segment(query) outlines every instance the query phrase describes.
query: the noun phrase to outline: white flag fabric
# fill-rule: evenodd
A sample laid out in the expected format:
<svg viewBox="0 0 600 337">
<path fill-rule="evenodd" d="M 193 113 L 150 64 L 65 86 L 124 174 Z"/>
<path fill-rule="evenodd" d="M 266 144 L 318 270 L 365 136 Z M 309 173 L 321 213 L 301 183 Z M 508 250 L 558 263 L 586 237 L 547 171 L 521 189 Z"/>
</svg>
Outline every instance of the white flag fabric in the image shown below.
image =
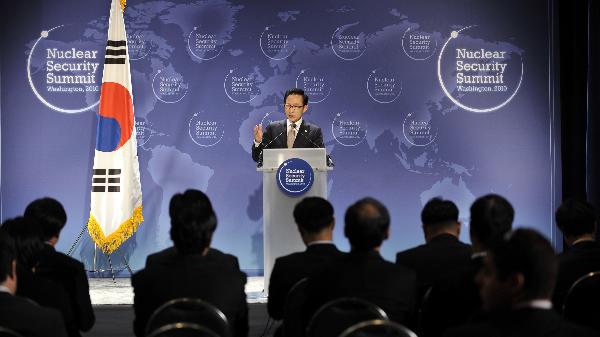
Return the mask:
<svg viewBox="0 0 600 337">
<path fill-rule="evenodd" d="M 93 170 L 90 215 L 88 223 L 88 231 L 92 239 L 101 250 L 108 254 L 112 253 L 135 232 L 143 220 L 142 209 L 142 196 L 139 170 L 130 70 L 126 34 L 123 15 L 124 6 L 117 0 L 112 0 L 110 12 L 108 35 L 98 116 L 96 144 Z"/>
</svg>

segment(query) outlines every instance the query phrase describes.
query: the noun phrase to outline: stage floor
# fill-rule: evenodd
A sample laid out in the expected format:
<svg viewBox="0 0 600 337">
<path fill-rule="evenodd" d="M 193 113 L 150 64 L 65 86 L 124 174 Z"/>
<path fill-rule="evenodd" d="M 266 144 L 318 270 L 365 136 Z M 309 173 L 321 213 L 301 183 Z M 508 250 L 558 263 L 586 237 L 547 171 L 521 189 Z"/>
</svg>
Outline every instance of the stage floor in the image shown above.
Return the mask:
<svg viewBox="0 0 600 337">
<path fill-rule="evenodd" d="M 133 304 L 133 290 L 131 286 L 130 278 L 116 278 L 113 282 L 112 278 L 89 278 L 90 292 L 91 300 L 93 305 L 128 305 Z M 267 303 L 267 298 L 263 292 L 263 288 L 264 282 L 263 277 L 249 277 L 245 289 L 248 303 Z"/>
</svg>

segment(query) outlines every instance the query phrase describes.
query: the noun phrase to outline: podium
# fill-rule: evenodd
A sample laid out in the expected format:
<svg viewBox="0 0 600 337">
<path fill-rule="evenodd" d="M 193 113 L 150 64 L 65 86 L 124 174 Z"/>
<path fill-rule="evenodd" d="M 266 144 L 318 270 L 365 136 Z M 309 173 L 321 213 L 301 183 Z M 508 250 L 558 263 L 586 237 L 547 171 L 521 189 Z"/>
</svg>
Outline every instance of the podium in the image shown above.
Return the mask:
<svg viewBox="0 0 600 337">
<path fill-rule="evenodd" d="M 264 292 L 267 293 L 271 272 L 276 258 L 295 252 L 304 251 L 306 248 L 301 238 L 293 217 L 293 211 L 296 204 L 305 197 L 316 196 L 327 198 L 327 171 L 333 169 L 326 166 L 326 152 L 324 148 L 294 148 L 290 149 L 263 149 L 263 166 L 256 171 L 263 172 L 263 231 L 264 263 Z M 285 161 L 293 158 L 298 158 L 307 162 L 313 169 L 314 179 L 311 188 L 301 196 L 297 197 L 288 196 L 279 187 L 277 183 L 277 172 L 280 165 Z"/>
</svg>

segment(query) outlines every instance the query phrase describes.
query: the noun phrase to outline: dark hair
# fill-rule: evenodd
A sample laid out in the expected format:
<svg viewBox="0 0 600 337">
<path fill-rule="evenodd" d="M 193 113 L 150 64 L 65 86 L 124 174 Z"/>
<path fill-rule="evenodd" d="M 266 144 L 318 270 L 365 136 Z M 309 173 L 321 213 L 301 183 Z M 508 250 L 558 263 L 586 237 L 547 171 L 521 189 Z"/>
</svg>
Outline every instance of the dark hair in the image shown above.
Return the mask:
<svg viewBox="0 0 600 337">
<path fill-rule="evenodd" d="M 24 216 L 30 218 L 40 224 L 43 236 L 42 235 L 42 240 L 46 241 L 54 237 L 58 237 L 67 220 L 67 215 L 61 203 L 53 198 L 47 197 L 35 200 L 28 205 L 25 210 Z"/>
<path fill-rule="evenodd" d="M 8 234 L 5 230 L 0 229 L 0 283 L 3 283 L 6 279 L 9 276 L 13 277 L 12 268 L 12 262 L 16 260 L 16 252 L 12 238 Z"/>
<path fill-rule="evenodd" d="M 38 264 L 40 255 L 44 248 L 44 244 L 41 239 L 42 235 L 41 229 L 38 224 L 28 218 L 22 217 L 18 217 L 4 221 L 2 229 L 13 238 L 16 248 L 18 265 L 25 269 L 32 269 Z"/>
<path fill-rule="evenodd" d="M 514 217 L 514 210 L 511 204 L 502 196 L 494 194 L 489 194 L 477 199 L 472 205 L 470 209 L 470 220 L 469 227 L 471 236 L 476 237 L 483 246 L 488 247 L 496 240 L 500 238 L 505 233 L 511 230 Z"/>
<path fill-rule="evenodd" d="M 284 95 L 284 105 L 286 101 L 288 96 L 291 95 L 301 95 L 303 98 L 303 105 L 307 105 L 309 101 L 309 97 L 305 94 L 304 90 L 297 88 L 294 88 L 287 90 Z"/>
<path fill-rule="evenodd" d="M 523 289 L 526 300 L 539 299 L 546 299 L 551 297 L 554 289 L 556 276 L 557 276 L 558 264 L 554 251 L 550 243 L 540 234 L 534 230 L 530 229 L 518 229 L 514 231 L 506 233 L 502 240 L 498 240 L 490 249 L 492 260 L 496 267 L 498 278 L 504 280 L 513 273 L 521 273 L 524 278 L 524 287 Z"/>
<path fill-rule="evenodd" d="M 586 234 L 590 234 L 594 232 L 597 219 L 596 218 L 596 210 L 591 204 L 584 200 L 572 198 L 569 198 L 563 202 L 557 210 L 555 216 L 557 226 L 565 236 L 572 237 L 577 237 Z"/>
<path fill-rule="evenodd" d="M 459 211 L 456 205 L 452 201 L 439 198 L 433 198 L 426 203 L 421 213 L 421 221 L 425 227 L 441 227 L 458 222 L 459 215 Z"/>
<path fill-rule="evenodd" d="M 364 198 L 351 205 L 347 210 L 345 216 L 345 235 L 349 240 L 353 250 L 360 251 L 367 251 L 372 249 L 381 245 L 387 234 L 390 224 L 390 218 L 387 208 L 380 202 L 373 198 Z"/>
<path fill-rule="evenodd" d="M 293 212 L 294 219 L 298 226 L 309 233 L 317 233 L 327 227 L 333 222 L 334 210 L 331 204 L 325 199 L 318 197 L 306 197 L 296 205 Z"/>
<path fill-rule="evenodd" d="M 185 191 L 183 194 L 179 193 L 174 195 L 171 199 L 169 209 L 171 220 L 171 224 L 170 235 L 178 252 L 185 254 L 196 254 L 200 253 L 209 246 L 214 232 L 217 226 L 217 219 L 209 199 L 203 192 L 191 189 Z"/>
</svg>

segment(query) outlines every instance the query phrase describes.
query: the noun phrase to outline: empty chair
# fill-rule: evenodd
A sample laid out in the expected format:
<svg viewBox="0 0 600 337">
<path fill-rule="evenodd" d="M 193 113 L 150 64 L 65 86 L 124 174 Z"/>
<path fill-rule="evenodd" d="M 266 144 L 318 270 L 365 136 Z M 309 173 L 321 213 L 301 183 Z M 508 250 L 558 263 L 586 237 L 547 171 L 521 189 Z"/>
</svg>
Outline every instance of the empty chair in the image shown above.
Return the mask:
<svg viewBox="0 0 600 337">
<path fill-rule="evenodd" d="M 287 294 L 284 308 L 283 331 L 283 335 L 286 337 L 299 337 L 303 335 L 302 333 L 304 325 L 302 310 L 306 299 L 307 285 L 307 278 L 303 278 L 294 285 Z"/>
<path fill-rule="evenodd" d="M 347 328 L 357 323 L 369 320 L 377 319 L 388 320 L 388 316 L 381 308 L 374 304 L 359 298 L 340 298 L 327 303 L 317 310 L 308 323 L 306 337 L 337 337 Z"/>
<path fill-rule="evenodd" d="M 6 328 L 0 326 L 0 337 L 23 337 L 22 335 L 10 329 Z"/>
<path fill-rule="evenodd" d="M 150 335 L 154 331 L 167 325 L 174 323 L 190 323 L 199 325 L 212 331 L 217 335 L 221 337 L 230 337 L 230 328 L 226 317 L 218 308 L 207 302 L 194 298 L 178 298 L 165 303 L 155 310 L 148 321 L 146 328 L 146 336 Z"/>
<path fill-rule="evenodd" d="M 207 328 L 197 324 L 189 323 L 174 323 L 172 324 L 168 324 L 153 331 L 148 337 L 221 337 L 213 331 Z"/>
<path fill-rule="evenodd" d="M 402 325 L 388 320 L 370 320 L 368 321 L 360 322 L 346 329 L 339 337 L 418 337 L 415 333 Z"/>
<path fill-rule="evenodd" d="M 600 330 L 600 303 L 597 302 L 600 297 L 600 271 L 596 271 L 587 274 L 578 279 L 570 288 L 565 299 L 563 306 L 563 315 L 568 320 L 582 325 Z"/>
</svg>

